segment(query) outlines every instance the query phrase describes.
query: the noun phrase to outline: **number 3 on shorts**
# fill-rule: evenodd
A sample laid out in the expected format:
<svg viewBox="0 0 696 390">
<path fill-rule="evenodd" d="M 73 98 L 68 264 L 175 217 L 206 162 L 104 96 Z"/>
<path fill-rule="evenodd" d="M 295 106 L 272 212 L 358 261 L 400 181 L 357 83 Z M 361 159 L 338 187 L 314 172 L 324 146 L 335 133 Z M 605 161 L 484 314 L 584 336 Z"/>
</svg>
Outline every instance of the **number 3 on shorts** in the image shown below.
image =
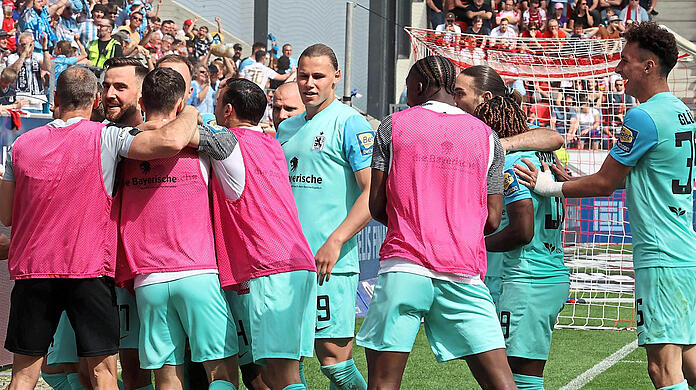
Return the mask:
<svg viewBox="0 0 696 390">
<path fill-rule="evenodd" d="M 329 321 L 331 317 L 330 312 L 329 295 L 318 295 L 317 298 L 317 311 L 324 311 L 323 315 L 318 312 L 317 321 Z"/>
</svg>

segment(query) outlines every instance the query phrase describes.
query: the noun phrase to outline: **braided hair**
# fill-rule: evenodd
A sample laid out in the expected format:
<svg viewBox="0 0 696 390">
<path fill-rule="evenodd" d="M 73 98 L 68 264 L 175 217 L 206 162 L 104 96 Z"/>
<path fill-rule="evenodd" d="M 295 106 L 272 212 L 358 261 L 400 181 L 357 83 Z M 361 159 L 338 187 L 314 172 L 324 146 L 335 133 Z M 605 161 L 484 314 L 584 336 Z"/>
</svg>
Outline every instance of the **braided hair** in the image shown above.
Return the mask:
<svg viewBox="0 0 696 390">
<path fill-rule="evenodd" d="M 485 123 L 498 134 L 499 138 L 505 138 L 529 131 L 525 114 L 518 104 L 510 96 L 496 96 L 478 105 L 474 111 L 473 115 Z"/>
<path fill-rule="evenodd" d="M 424 90 L 428 90 L 432 86 L 436 86 L 444 89 L 449 95 L 454 95 L 455 82 L 457 74 L 453 63 L 445 57 L 434 55 L 432 56 L 428 56 L 417 61 L 414 66 L 425 82 L 425 86 Z"/>
</svg>

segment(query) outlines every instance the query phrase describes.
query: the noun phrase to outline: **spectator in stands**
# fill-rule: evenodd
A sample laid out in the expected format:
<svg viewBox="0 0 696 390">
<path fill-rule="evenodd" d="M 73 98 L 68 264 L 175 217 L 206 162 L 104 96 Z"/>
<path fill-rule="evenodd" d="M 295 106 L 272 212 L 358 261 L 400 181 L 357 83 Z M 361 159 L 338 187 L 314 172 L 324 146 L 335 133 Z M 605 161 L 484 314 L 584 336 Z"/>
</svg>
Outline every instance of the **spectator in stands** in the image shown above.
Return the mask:
<svg viewBox="0 0 696 390">
<path fill-rule="evenodd" d="M 2 31 L 6 31 L 7 41 L 7 45 L 5 48 L 11 51 L 16 51 L 16 22 L 13 17 L 14 11 L 13 7 L 9 5 L 3 5 L 3 10 L 4 18 L 2 22 Z"/>
<path fill-rule="evenodd" d="M 598 4 L 597 9 L 599 12 L 601 20 L 602 22 L 608 18 L 607 13 L 608 9 L 612 9 L 614 13 L 619 11 L 623 0 L 597 0 Z"/>
<path fill-rule="evenodd" d="M 280 123 L 284 120 L 290 117 L 301 114 L 305 111 L 305 107 L 301 99 L 297 83 L 293 82 L 287 82 L 276 89 L 273 99 L 272 106 L 272 115 L 274 128 L 277 129 Z"/>
<path fill-rule="evenodd" d="M 114 21 L 114 25 L 117 16 L 119 12 L 119 10 L 118 6 L 114 3 L 108 2 L 106 6 L 107 8 L 105 16 L 106 17 Z"/>
<path fill-rule="evenodd" d="M 79 41 L 80 40 L 72 41 L 79 45 L 79 55 L 75 55 L 75 50 L 72 46 L 70 41 L 62 40 L 57 43 L 55 50 L 56 57 L 52 60 L 54 66 L 54 85 L 62 72 L 69 67 L 76 64 L 89 64 L 85 49 Z"/>
<path fill-rule="evenodd" d="M 51 27 L 51 17 L 53 17 L 58 9 L 70 0 L 59 0 L 47 7 L 48 0 L 26 0 L 23 7 L 20 12 L 21 16 L 19 20 L 20 31 L 30 30 L 33 33 L 35 48 L 41 50 L 42 48 L 40 44 L 41 37 L 46 34 L 48 38 L 48 46 L 51 47 L 55 45 L 56 41 L 56 36 L 54 31 Z"/>
<path fill-rule="evenodd" d="M 546 27 L 547 19 L 545 10 L 540 8 L 540 4 L 539 0 L 531 0 L 529 4 L 529 9 L 523 12 L 523 28 L 528 29 L 531 23 L 536 23 L 538 30 L 543 31 Z"/>
<path fill-rule="evenodd" d="M 476 37 L 467 35 L 462 37 L 463 44 L 461 44 L 462 50 L 461 48 L 460 55 L 466 64 L 471 64 L 476 65 L 480 65 L 484 64 L 485 60 L 485 53 L 481 47 L 485 39 L 477 39 Z"/>
<path fill-rule="evenodd" d="M 639 0 L 629 0 L 628 5 L 621 10 L 620 16 L 621 20 L 625 23 L 630 19 L 637 23 L 649 20 L 649 16 L 647 12 L 644 8 L 639 5 Z"/>
<path fill-rule="evenodd" d="M 565 32 L 568 27 L 569 20 L 566 16 L 564 5 L 563 3 L 554 3 L 554 12 L 549 20 L 556 20 L 560 29 Z"/>
<path fill-rule="evenodd" d="M 75 36 L 79 36 L 79 28 L 76 15 L 80 13 L 82 9 L 75 6 L 79 5 L 81 7 L 81 3 L 69 1 L 57 9 L 57 15 L 59 13 L 58 24 L 55 30 L 57 41 L 63 41 L 74 42 Z M 76 43 L 74 47 L 77 47 Z"/>
<path fill-rule="evenodd" d="M 518 32 L 520 31 L 519 27 L 520 15 L 519 11 L 515 9 L 515 5 L 514 0 L 505 0 L 504 5 L 501 7 L 503 8 L 496 16 L 496 24 L 500 26 L 502 19 L 507 19 L 511 28 Z"/>
<path fill-rule="evenodd" d="M 436 35 L 441 36 L 446 44 L 451 44 L 455 43 L 458 39 L 458 34 L 462 34 L 461 27 L 455 23 L 456 17 L 454 13 L 448 12 L 445 17 L 445 23 L 436 26 L 435 30 L 437 31 Z"/>
<path fill-rule="evenodd" d="M 539 52 L 543 50 L 542 44 L 537 40 L 540 39 L 542 35 L 540 31 L 537 22 L 530 22 L 527 28 L 521 35 L 521 37 L 526 38 L 532 38 L 526 41 L 520 42 L 522 52 L 531 53 Z"/>
<path fill-rule="evenodd" d="M 174 21 L 172 20 L 163 20 L 161 24 L 161 30 L 164 34 L 168 34 L 174 37 L 177 35 L 176 25 Z"/>
<path fill-rule="evenodd" d="M 483 0 L 474 0 L 469 2 L 469 4 L 466 8 L 466 15 L 467 21 L 470 27 L 476 23 L 475 19 L 478 15 L 481 19 L 486 32 L 490 31 L 490 28 L 492 28 L 491 21 L 493 18 L 493 12 L 490 4 L 486 4 Z"/>
<path fill-rule="evenodd" d="M 13 53 L 16 49 L 12 51 L 9 47 L 9 34 L 4 30 L 0 30 L 0 64 L 4 64 L 8 56 Z"/>
<path fill-rule="evenodd" d="M 599 26 L 598 37 L 605 39 L 618 39 L 625 30 L 625 28 L 621 22 L 619 15 L 613 15 L 609 18 L 607 26 Z M 613 52 L 614 50 L 610 50 Z"/>
<path fill-rule="evenodd" d="M 490 33 L 491 38 L 490 43 L 490 47 L 496 47 L 503 50 L 514 50 L 516 46 L 516 39 L 515 39 L 517 35 L 513 28 L 509 26 L 509 23 L 507 18 L 500 19 L 499 26 L 493 29 Z"/>
<path fill-rule="evenodd" d="M 100 4 L 96 4 L 93 8 L 91 13 L 92 19 L 87 20 L 79 24 L 78 31 L 79 39 L 83 46 L 87 46 L 90 42 L 98 38 L 97 34 L 98 30 L 98 22 L 104 18 L 106 11 L 106 7 Z"/>
<path fill-rule="evenodd" d="M 550 123 L 551 129 L 556 131 L 565 137 L 567 133 L 576 134 L 577 130 L 577 114 L 574 105 L 574 100 L 572 95 L 565 95 L 559 94 L 558 100 L 552 108 L 552 113 Z M 565 142 L 570 142 L 567 138 Z"/>
<path fill-rule="evenodd" d="M 170 55 L 171 54 L 175 54 L 175 50 L 174 46 L 175 38 L 169 34 L 165 34 L 161 41 L 161 46 L 160 51 L 161 49 L 162 56 Z"/>
<path fill-rule="evenodd" d="M 659 14 L 658 13 L 655 9 L 656 3 L 657 5 L 657 0 L 640 0 L 639 3 L 642 8 L 646 9 L 646 11 L 649 15 L 653 16 L 657 16 Z"/>
<path fill-rule="evenodd" d="M 546 31 L 542 34 L 542 38 L 564 39 L 568 36 L 566 35 L 565 31 L 561 30 L 559 21 L 556 19 L 550 19 L 548 22 Z"/>
<path fill-rule="evenodd" d="M 209 33 L 208 26 L 200 26 L 197 33 L 193 39 L 193 56 L 192 56 L 194 64 L 201 60 L 209 53 L 211 44 L 212 44 L 213 40 L 212 36 Z M 217 25 L 218 33 L 222 34 L 221 18 L 215 16 L 215 21 Z M 190 35 L 193 25 L 190 25 L 186 31 L 187 35 Z"/>
<path fill-rule="evenodd" d="M 622 126 L 626 111 L 636 105 L 636 101 L 634 97 L 626 94 L 624 90 L 624 81 L 620 79 L 614 82 L 614 91 L 607 95 L 607 102 L 611 112 L 612 118 L 609 119 L 613 121 L 612 125 L 616 128 Z"/>
<path fill-rule="evenodd" d="M 189 99 L 188 104 L 194 106 L 202 113 L 214 113 L 214 109 L 215 91 L 211 88 L 209 75 L 208 66 L 200 64 L 196 67 L 196 69 L 192 83 L 193 91 Z"/>
<path fill-rule="evenodd" d="M 240 72 L 247 66 L 254 64 L 255 60 L 255 54 L 259 51 L 265 51 L 265 44 L 261 42 L 255 42 L 252 46 L 252 52 L 250 56 L 242 60 L 240 66 L 238 67 L 238 71 Z"/>
<path fill-rule="evenodd" d="M 87 49 L 88 58 L 92 65 L 96 67 L 103 68 L 106 61 L 111 58 L 123 56 L 123 48 L 121 44 L 112 38 L 112 34 L 114 26 L 113 20 L 108 18 L 103 18 L 98 22 L 96 23 L 98 27 L 98 39 L 90 42 Z"/>
<path fill-rule="evenodd" d="M 580 139 L 578 145 L 580 149 L 584 149 L 588 143 L 591 145 L 591 149 L 596 150 L 600 148 L 602 132 L 601 126 L 600 113 L 596 108 L 592 107 L 585 96 L 581 96 L 580 101 L 580 109 L 577 114 L 579 137 Z M 614 139 L 614 135 L 609 132 L 608 134 Z"/>
<path fill-rule="evenodd" d="M 282 50 L 282 56 L 279 58 L 288 58 L 289 60 L 289 68 L 286 68 L 284 73 L 289 73 L 293 70 L 291 69 L 297 68 L 298 64 L 298 61 L 292 57 L 293 49 L 293 47 L 288 43 L 287 43 L 283 45 Z"/>
<path fill-rule="evenodd" d="M 17 92 L 33 96 L 45 101 L 46 92 L 41 74 L 41 71 L 49 71 L 51 62 L 48 46 L 49 39 L 47 35 L 43 35 L 40 45 L 42 48 L 42 52 L 36 52 L 33 50 L 35 45 L 32 32 L 24 32 L 19 37 L 18 54 L 11 54 L 7 59 L 7 66 L 17 71 L 18 77 L 16 87 Z M 35 106 L 34 109 L 40 109 L 40 106 Z"/>
<path fill-rule="evenodd" d="M 161 35 L 161 20 L 159 16 L 153 15 L 154 16 L 150 16 L 147 18 L 148 22 L 148 26 L 150 26 L 152 31 L 155 32 L 160 32 Z"/>
<path fill-rule="evenodd" d="M 278 81 L 285 81 L 294 73 L 279 74 L 272 69 L 264 65 L 264 61 L 266 57 L 266 52 L 262 50 L 255 53 L 255 63 L 244 68 L 240 73 L 240 77 L 251 81 L 258 85 L 260 88 L 265 89 L 269 79 L 272 79 Z"/>
<path fill-rule="evenodd" d="M 130 14 L 129 19 L 129 23 L 125 26 L 118 27 L 118 31 L 125 31 L 129 40 L 124 45 L 123 49 L 125 57 L 135 53 L 136 50 L 141 41 L 141 37 L 139 29 L 143 22 L 144 18 L 140 12 L 135 11 Z"/>
<path fill-rule="evenodd" d="M 590 11 L 588 4 L 588 0 L 578 0 L 579 2 L 574 11 L 569 22 L 569 27 L 572 31 L 576 24 L 582 24 L 586 28 L 591 28 L 597 26 L 599 23 L 599 15 L 593 11 Z"/>
<path fill-rule="evenodd" d="M 221 81 L 219 77 L 220 75 L 220 69 L 216 63 L 214 62 L 208 66 L 208 71 L 210 87 L 214 92 L 217 92 L 219 86 Z"/>
<path fill-rule="evenodd" d="M 18 77 L 17 71 L 13 68 L 7 66 L 0 74 L 0 106 L 14 105 L 17 101 L 16 96 L 16 90 L 15 83 Z"/>
<path fill-rule="evenodd" d="M 444 23 L 445 17 L 445 11 L 443 10 L 444 6 L 443 2 L 445 2 L 448 0 L 426 0 L 426 4 L 428 7 L 428 17 L 430 24 L 433 29 L 437 26 Z"/>
<path fill-rule="evenodd" d="M 240 43 L 235 43 L 233 46 L 234 53 L 232 59 L 236 69 L 239 69 L 241 62 L 242 47 Z"/>
<path fill-rule="evenodd" d="M 471 25 L 467 29 L 466 33 L 474 35 L 489 35 L 490 31 L 486 24 L 481 16 L 478 15 L 473 18 Z"/>
</svg>

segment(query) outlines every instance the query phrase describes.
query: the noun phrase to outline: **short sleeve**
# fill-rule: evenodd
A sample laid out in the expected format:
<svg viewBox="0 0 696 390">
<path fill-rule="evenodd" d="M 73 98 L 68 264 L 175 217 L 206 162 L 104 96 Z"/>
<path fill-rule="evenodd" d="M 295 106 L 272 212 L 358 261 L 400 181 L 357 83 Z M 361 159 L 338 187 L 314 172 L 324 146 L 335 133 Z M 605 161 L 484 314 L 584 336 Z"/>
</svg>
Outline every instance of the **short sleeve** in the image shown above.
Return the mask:
<svg viewBox="0 0 696 390">
<path fill-rule="evenodd" d="M 531 191 L 525 186 L 520 184 L 517 176 L 514 171 L 514 164 L 519 162 L 519 159 L 508 159 L 511 161 L 506 161 L 504 174 L 503 172 L 504 189 L 503 193 L 504 197 L 504 204 L 507 205 L 523 199 L 531 199 Z"/>
<path fill-rule="evenodd" d="M 492 156 L 489 159 L 489 166 L 487 174 L 487 194 L 490 195 L 499 194 L 503 193 L 503 171 L 505 163 L 505 157 L 504 150 L 496 133 L 492 132 L 489 139 L 493 144 Z"/>
<path fill-rule="evenodd" d="M 106 126 L 102 131 L 102 151 L 114 155 L 118 155 L 127 159 L 129 150 L 132 142 L 136 135 L 143 131 L 136 128 L 127 126 L 121 126 L 112 124 Z"/>
<path fill-rule="evenodd" d="M 11 182 L 15 182 L 13 163 L 12 156 L 13 155 L 12 150 L 14 143 L 8 147 L 6 152 L 5 159 L 5 166 L 4 164 L 5 171 L 3 175 L 2 180 Z"/>
<path fill-rule="evenodd" d="M 633 108 L 627 112 L 622 129 L 616 144 L 611 150 L 610 155 L 618 162 L 626 166 L 635 166 L 643 155 L 657 145 L 658 139 L 657 129 L 653 120 L 645 111 L 639 108 Z"/>
<path fill-rule="evenodd" d="M 275 79 L 279 75 L 277 72 L 270 68 L 266 68 L 266 73 L 267 77 L 271 79 Z"/>
<path fill-rule="evenodd" d="M 382 121 L 375 135 L 375 139 L 372 158 L 371 167 L 384 172 L 388 172 L 390 169 L 392 134 L 392 117 L 390 114 Z"/>
<path fill-rule="evenodd" d="M 365 118 L 360 115 L 352 115 L 346 120 L 344 128 L 343 147 L 344 155 L 354 172 L 366 168 L 370 166 L 372 157 L 374 140 L 374 131 Z"/>
</svg>

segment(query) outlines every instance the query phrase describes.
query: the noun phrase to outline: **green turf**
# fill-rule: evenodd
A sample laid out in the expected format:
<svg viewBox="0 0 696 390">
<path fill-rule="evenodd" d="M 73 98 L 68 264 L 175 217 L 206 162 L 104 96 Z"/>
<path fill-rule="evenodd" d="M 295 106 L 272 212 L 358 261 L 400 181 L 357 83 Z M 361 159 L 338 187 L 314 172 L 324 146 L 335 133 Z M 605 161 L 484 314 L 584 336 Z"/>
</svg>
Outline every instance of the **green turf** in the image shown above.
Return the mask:
<svg viewBox="0 0 696 390">
<path fill-rule="evenodd" d="M 635 327 L 635 318 L 633 308 L 633 294 L 627 294 L 600 292 L 591 292 L 571 291 L 570 297 L 585 299 L 586 303 L 566 304 L 560 314 L 559 321 L 559 325 L 587 326 L 588 327 L 607 327 L 626 328 Z M 623 302 L 598 302 L 592 300 L 611 299 L 616 298 L 627 298 L 631 301 Z"/>
<path fill-rule="evenodd" d="M 545 371 L 545 386 L 547 390 L 558 389 L 619 349 L 634 340 L 636 336 L 634 331 L 580 330 L 557 329 L 554 333 L 550 358 Z M 466 365 L 462 360 L 438 364 L 433 356 L 422 328 L 421 328 L 406 368 L 401 389 L 477 389 L 478 387 Z M 610 389 L 649 389 L 649 382 L 644 365 L 620 362 L 616 367 L 599 376 L 584 388 L 601 390 Z M 330 384 L 320 371 L 316 357 L 305 360 L 305 374 L 309 389 L 328 389 Z M 365 375 L 367 374 L 364 349 L 358 346 L 354 347 L 354 357 L 359 370 Z M 639 349 L 627 357 L 628 361 L 645 359 L 643 350 Z"/>
</svg>

